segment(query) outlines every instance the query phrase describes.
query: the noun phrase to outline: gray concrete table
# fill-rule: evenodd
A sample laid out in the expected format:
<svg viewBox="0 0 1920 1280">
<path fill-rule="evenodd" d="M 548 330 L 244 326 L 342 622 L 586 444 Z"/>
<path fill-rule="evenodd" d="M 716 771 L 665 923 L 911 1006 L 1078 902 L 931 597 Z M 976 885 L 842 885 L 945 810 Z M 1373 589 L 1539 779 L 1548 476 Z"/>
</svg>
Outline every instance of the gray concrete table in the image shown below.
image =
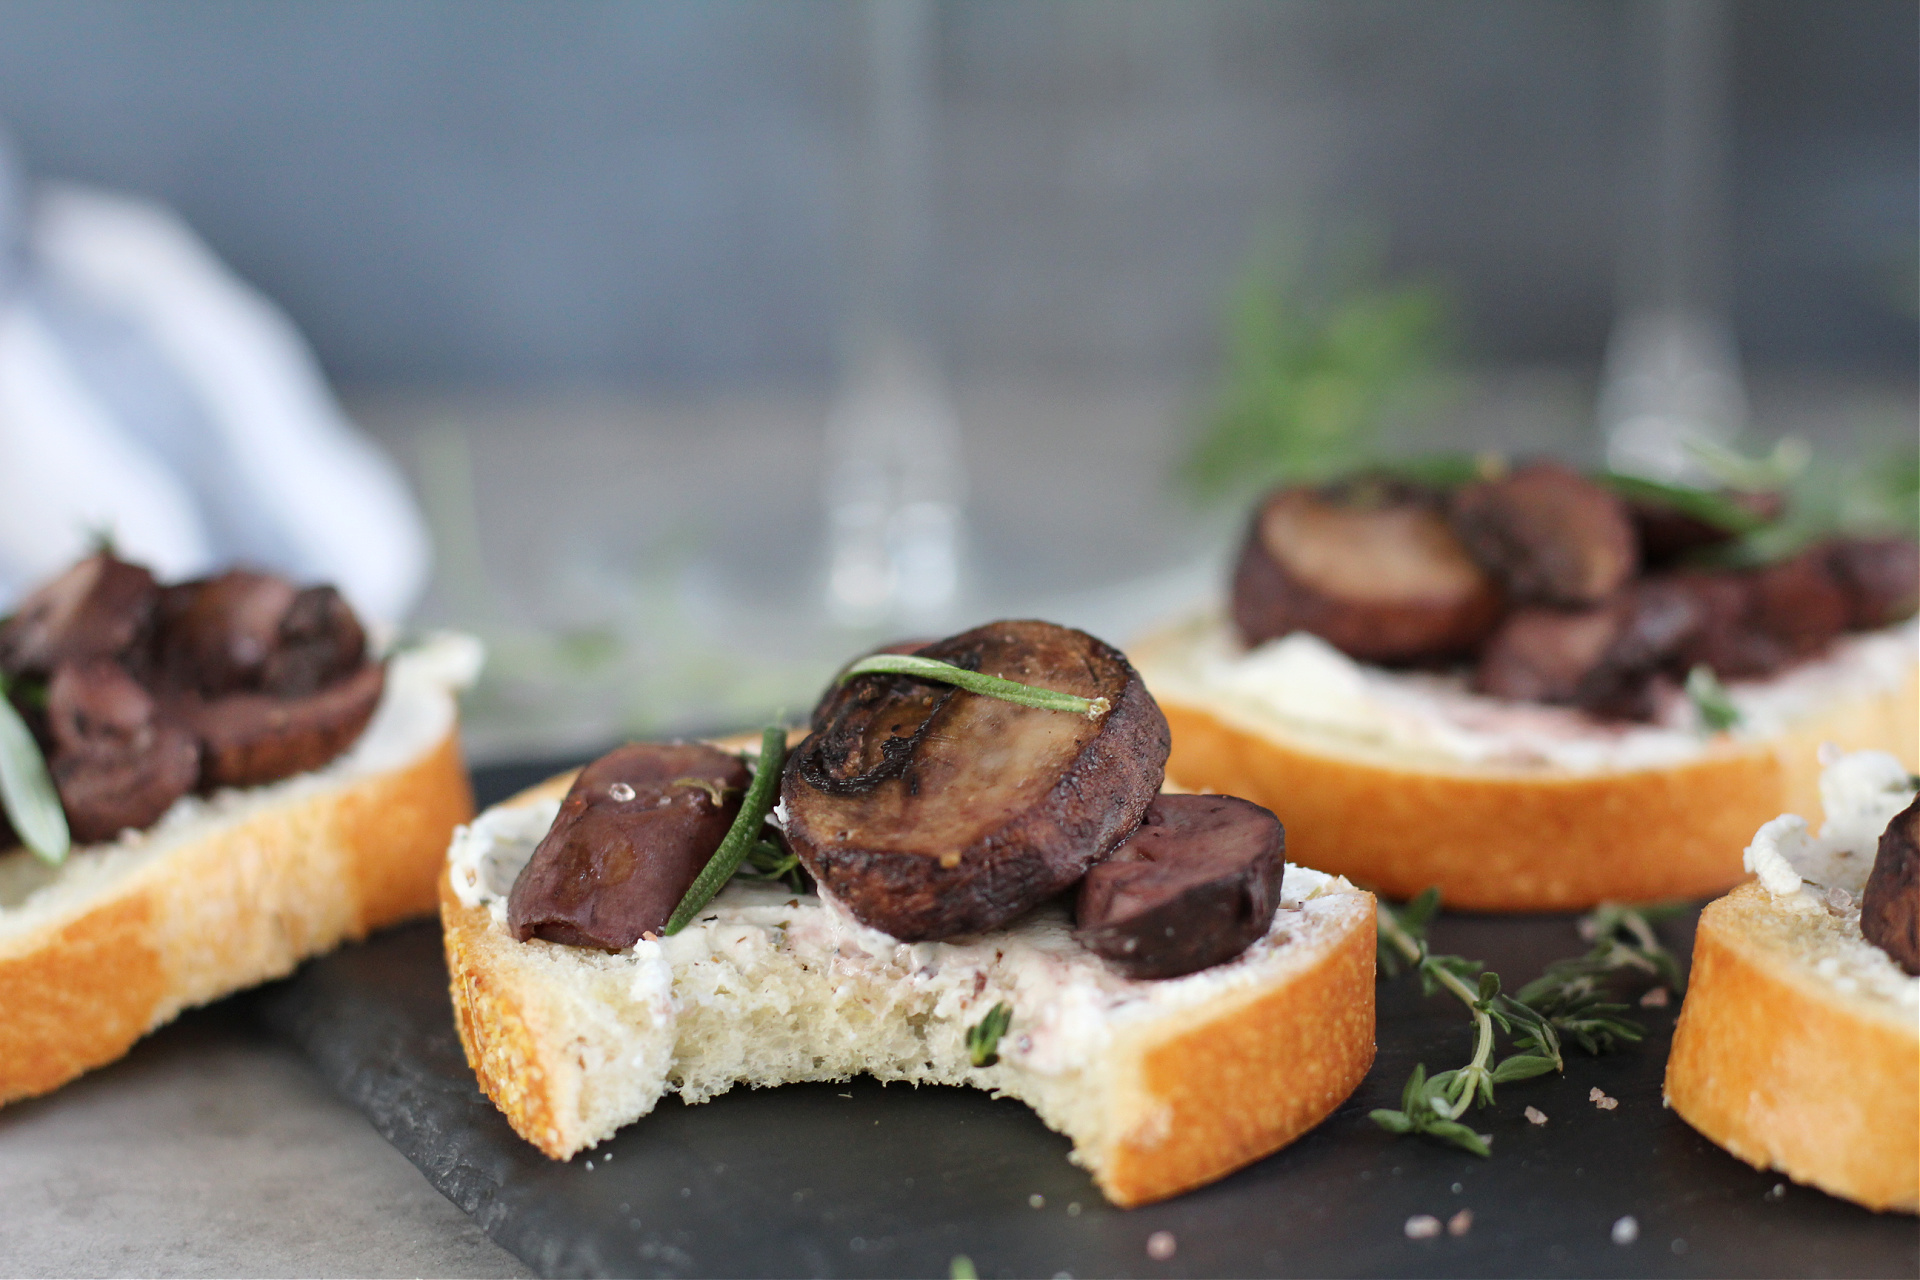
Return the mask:
<svg viewBox="0 0 1920 1280">
<path fill-rule="evenodd" d="M 441 1195 L 351 1107 L 331 1093 L 294 1052 L 272 1041 L 231 1003 L 189 1014 L 138 1045 L 128 1057 L 45 1097 L 0 1108 L 0 1273 L 9 1276 L 524 1276 L 530 1273 Z"/>
</svg>

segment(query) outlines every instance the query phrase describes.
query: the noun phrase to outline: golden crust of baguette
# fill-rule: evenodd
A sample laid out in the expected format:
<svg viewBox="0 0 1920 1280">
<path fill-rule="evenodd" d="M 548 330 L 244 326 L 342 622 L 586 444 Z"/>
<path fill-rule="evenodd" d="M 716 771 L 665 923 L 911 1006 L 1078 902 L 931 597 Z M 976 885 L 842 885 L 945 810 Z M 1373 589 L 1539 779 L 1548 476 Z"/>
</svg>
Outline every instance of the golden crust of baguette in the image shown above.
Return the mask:
<svg viewBox="0 0 1920 1280">
<path fill-rule="evenodd" d="M 454 728 L 435 747 L 404 767 L 261 809 L 168 852 L 129 875 L 80 916 L 0 942 L 0 1103 L 46 1092 L 125 1053 L 138 1038 L 190 1007 L 290 972 L 300 960 L 391 923 L 433 911 L 435 886 L 451 830 L 472 816 L 471 790 Z"/>
<path fill-rule="evenodd" d="M 1076 1154 L 1108 1199 L 1125 1208 L 1151 1203 L 1210 1183 L 1281 1148 L 1323 1120 L 1351 1094 L 1370 1068 L 1375 1052 L 1375 927 L 1371 895 L 1362 894 L 1367 910 L 1353 912 L 1350 925 L 1305 968 L 1277 982 L 1246 988 L 1116 1039 L 1107 1056 L 1121 1065 L 1111 1073 L 1101 1140 L 1091 1144 L 1075 1133 Z M 577 993 L 556 990 L 552 971 L 539 961 L 540 946 L 518 943 L 494 927 L 486 908 L 462 906 L 443 875 L 441 906 L 452 998 L 461 1042 L 483 1090 L 520 1135 L 552 1158 L 565 1159 L 599 1139 L 608 1101 L 595 1095 L 596 1080 L 564 1028 Z M 503 802 L 515 806 L 564 795 L 572 779 L 569 773 Z"/>
<path fill-rule="evenodd" d="M 1697 760 L 1674 767 L 1596 773 L 1450 768 L 1354 751 L 1320 740 L 1245 727 L 1202 707 L 1159 695 L 1173 737 L 1167 777 L 1191 789 L 1236 795 L 1273 809 L 1286 827 L 1289 860 L 1350 879 L 1398 899 L 1438 885 L 1448 906 L 1463 910 L 1536 911 L 1585 909 L 1601 902 L 1707 897 L 1725 891 L 1743 878 L 1742 852 L 1758 826 L 1785 811 L 1818 816 L 1819 746 L 1892 751 L 1911 769 L 1920 767 L 1920 686 L 1911 672 L 1902 689 L 1834 705 L 1776 740 L 1751 743 L 1722 742 Z M 1140 663 L 1151 685 L 1152 665 Z"/>
<path fill-rule="evenodd" d="M 1746 1163 L 1782 1171 L 1792 1178 L 1876 1210 L 1920 1211 L 1920 1020 L 1884 1000 L 1843 994 L 1815 975 L 1808 957 L 1808 931 L 1828 922 L 1808 921 L 1781 906 L 1758 884 L 1745 884 L 1707 907 L 1700 918 L 1687 994 L 1677 1023 L 1665 1081 L 1667 1102 L 1693 1127 Z"/>
</svg>

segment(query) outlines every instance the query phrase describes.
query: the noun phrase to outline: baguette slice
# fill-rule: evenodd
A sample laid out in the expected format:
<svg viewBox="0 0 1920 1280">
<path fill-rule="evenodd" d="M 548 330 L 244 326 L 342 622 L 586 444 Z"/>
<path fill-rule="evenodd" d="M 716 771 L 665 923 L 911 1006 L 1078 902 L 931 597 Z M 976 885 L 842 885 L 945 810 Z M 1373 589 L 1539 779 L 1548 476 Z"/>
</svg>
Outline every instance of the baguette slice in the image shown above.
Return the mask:
<svg viewBox="0 0 1920 1280">
<path fill-rule="evenodd" d="M 1338 879 L 1290 865 L 1273 930 L 1237 960 L 1181 978 L 1143 983 L 1118 978 L 1072 938 L 1063 910 L 1047 905 L 1006 929 L 969 939 L 908 945 L 862 926 L 817 896 L 736 880 L 681 934 L 616 954 L 513 938 L 504 923 L 506 893 L 572 779 L 561 777 L 488 811 L 455 838 L 441 892 L 444 933 L 458 1033 L 481 1084 L 518 1133 L 554 1159 L 567 1159 L 648 1113 L 669 1091 L 694 1104 L 733 1088 L 872 1075 L 887 1081 L 972 1085 L 1021 1100 L 1076 1144 L 1073 1155 L 1114 1203 L 1132 1207 L 1206 1184 L 1283 1146 L 1330 1114 L 1360 1082 L 1374 1057 L 1374 917 L 1372 896 Z M 1002 1000 L 1013 1008 L 997 1065 L 972 1067 L 965 1034 Z"/>
<path fill-rule="evenodd" d="M 1689 1124 L 1737 1157 L 1877 1210 L 1920 1211 L 1920 978 L 1910 977 L 1861 935 L 1857 903 L 1879 830 L 1914 794 L 1907 786 L 1847 836 L 1848 814 L 1860 814 L 1859 783 L 1876 772 L 1897 788 L 1904 780 L 1893 760 L 1862 752 L 1827 771 L 1827 822 L 1818 842 L 1803 838 L 1803 824 L 1771 822 L 1754 839 L 1749 859 L 1762 876 L 1707 906 L 1698 923 L 1688 990 L 1675 1030 L 1665 1081 L 1666 1100 Z M 1789 836 L 1810 853 L 1800 865 L 1824 883 L 1808 885 L 1773 847 Z M 1852 854 L 1823 861 L 1820 844 Z M 1834 787 L 1842 770 L 1855 774 L 1852 787 Z"/>
<path fill-rule="evenodd" d="M 1589 908 L 1601 902 L 1704 897 L 1724 892 L 1742 879 L 1741 850 L 1759 824 L 1784 811 L 1816 812 L 1820 746 L 1892 751 L 1910 768 L 1920 767 L 1920 679 L 1911 623 L 1855 640 L 1873 650 L 1842 648 L 1828 666 L 1811 664 L 1779 678 L 1800 680 L 1816 694 L 1761 737 L 1722 733 L 1692 749 L 1669 741 L 1654 745 L 1670 754 L 1663 762 L 1615 764 L 1482 764 L 1395 745 L 1328 727 L 1346 710 L 1326 690 L 1323 721 L 1286 717 L 1222 690 L 1204 671 L 1225 650 L 1220 623 L 1205 618 L 1160 632 L 1127 650 L 1173 730 L 1167 777 L 1184 787 L 1245 797 L 1274 811 L 1286 825 L 1290 855 L 1398 899 L 1438 885 L 1449 908 L 1490 911 L 1559 911 Z"/>
<path fill-rule="evenodd" d="M 365 733 L 349 751 L 322 769 L 264 786 L 179 801 L 153 828 L 74 851 L 60 868 L 47 867 L 22 848 L 0 852 L 0 1103 L 46 1092 L 125 1053 L 138 1038 L 191 1007 L 290 972 L 299 961 L 376 928 L 434 910 L 435 885 L 450 832 L 472 815 L 472 795 L 458 744 L 455 690 L 470 683 L 479 666 L 479 645 L 464 636 L 442 636 L 392 659 L 384 697 Z"/>
</svg>

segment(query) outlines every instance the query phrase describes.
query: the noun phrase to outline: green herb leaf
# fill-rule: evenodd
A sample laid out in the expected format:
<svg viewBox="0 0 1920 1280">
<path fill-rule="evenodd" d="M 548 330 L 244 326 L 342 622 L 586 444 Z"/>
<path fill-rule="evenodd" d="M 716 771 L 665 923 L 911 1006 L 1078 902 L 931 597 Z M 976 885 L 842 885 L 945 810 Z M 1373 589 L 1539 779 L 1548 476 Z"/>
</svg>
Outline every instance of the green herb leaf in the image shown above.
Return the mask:
<svg viewBox="0 0 1920 1280">
<path fill-rule="evenodd" d="M 978 1280 L 978 1274 L 975 1265 L 966 1254 L 954 1255 L 950 1261 L 949 1274 L 949 1280 Z"/>
<path fill-rule="evenodd" d="M 1429 1136 L 1449 1142 L 1483 1158 L 1490 1157 L 1490 1149 L 1485 1138 L 1464 1124 L 1449 1120 L 1438 1120 L 1420 1130 Z"/>
<path fill-rule="evenodd" d="M 71 849 L 71 835 L 57 792 L 40 749 L 23 719 L 10 702 L 4 677 L 0 677 L 0 804 L 16 834 L 34 854 L 49 865 L 61 865 Z"/>
<path fill-rule="evenodd" d="M 1560 1065 L 1552 1058 L 1537 1055 L 1515 1054 L 1501 1061 L 1492 1071 L 1492 1082 L 1499 1084 L 1530 1078 L 1558 1070 Z"/>
<path fill-rule="evenodd" d="M 997 1002 L 977 1024 L 967 1030 L 965 1040 L 971 1062 L 974 1067 L 990 1067 L 998 1062 L 997 1045 L 1009 1028 L 1013 1011 L 1006 1002 Z"/>
<path fill-rule="evenodd" d="M 775 802 L 785 754 L 786 730 L 777 725 L 765 729 L 756 770 L 735 820 L 710 859 L 669 918 L 664 931 L 668 936 L 681 931 L 732 877 L 759 839 L 767 816 Z"/>
<path fill-rule="evenodd" d="M 1696 664 L 1689 672 L 1685 684 L 1685 690 L 1705 727 L 1714 732 L 1724 732 L 1740 724 L 1741 716 L 1722 683 L 1707 664 Z"/>
<path fill-rule="evenodd" d="M 974 693 L 1029 707 L 1077 714 L 1096 721 L 1111 709 L 1110 701 L 1104 697 L 1091 699 L 1045 689 L 973 671 L 947 663 L 914 655 L 876 654 L 855 662 L 840 676 L 840 684 L 865 674 L 901 674 L 950 684 Z"/>
<path fill-rule="evenodd" d="M 1766 518 L 1722 493 L 1660 482 L 1634 475 L 1616 472 L 1600 472 L 1596 480 L 1627 499 L 1665 507 L 1726 532 L 1739 535 L 1751 533 L 1770 523 Z"/>
<path fill-rule="evenodd" d="M 1413 1123 L 1402 1110 L 1375 1109 L 1369 1112 L 1370 1118 L 1381 1127 L 1397 1134 L 1404 1134 L 1413 1131 Z"/>
</svg>

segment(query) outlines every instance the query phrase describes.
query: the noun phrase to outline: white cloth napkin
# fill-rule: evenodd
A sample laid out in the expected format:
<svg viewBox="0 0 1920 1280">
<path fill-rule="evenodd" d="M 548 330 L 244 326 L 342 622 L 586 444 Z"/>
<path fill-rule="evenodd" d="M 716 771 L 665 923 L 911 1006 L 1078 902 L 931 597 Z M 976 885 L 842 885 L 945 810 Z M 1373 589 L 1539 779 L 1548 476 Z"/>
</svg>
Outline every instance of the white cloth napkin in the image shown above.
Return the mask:
<svg viewBox="0 0 1920 1280">
<path fill-rule="evenodd" d="M 301 582 L 333 582 L 366 617 L 392 621 L 404 616 L 424 585 L 430 554 L 426 527 L 396 468 L 340 411 L 302 337 L 273 303 L 231 273 L 175 214 L 152 202 L 64 184 L 26 184 L 0 137 L 0 614 L 25 591 L 80 557 L 99 534 L 110 533 L 121 553 L 169 580 L 240 563 L 277 570 Z"/>
</svg>

